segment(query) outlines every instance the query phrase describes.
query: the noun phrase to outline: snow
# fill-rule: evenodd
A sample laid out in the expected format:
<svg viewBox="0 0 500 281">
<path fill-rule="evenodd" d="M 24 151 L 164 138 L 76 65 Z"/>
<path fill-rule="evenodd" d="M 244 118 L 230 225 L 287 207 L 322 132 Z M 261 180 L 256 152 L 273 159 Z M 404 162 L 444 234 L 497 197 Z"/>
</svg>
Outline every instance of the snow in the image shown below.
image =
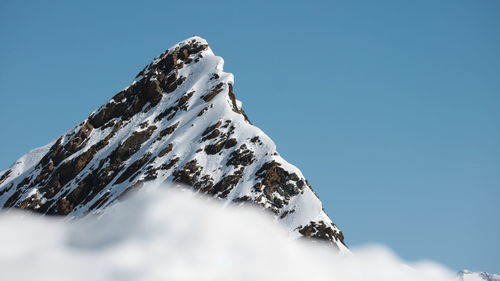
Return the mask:
<svg viewBox="0 0 500 281">
<path fill-rule="evenodd" d="M 11 172 L 10 176 L 6 179 L 4 183 L 5 185 L 10 182 L 10 180 L 21 175 L 27 171 L 39 162 L 48 151 L 55 142 L 55 140 L 48 144 L 37 148 L 33 149 L 19 158 L 9 169 Z M 7 170 L 0 172 L 0 175 L 7 171 Z"/>
<path fill-rule="evenodd" d="M 486 272 L 474 272 L 467 270 L 463 270 L 459 272 L 458 276 L 459 281 L 500 281 L 500 275 L 488 273 Z"/>
<path fill-rule="evenodd" d="M 219 201 L 198 196 L 186 190 L 173 189 L 169 187 L 148 186 L 135 196 L 108 209 L 100 217 L 87 217 L 80 220 L 68 221 L 13 212 L 0 213 L 0 270 L 3 280 L 20 280 L 35 279 L 40 281 L 51 280 L 97 281 L 154 280 L 253 280 L 289 280 L 396 281 L 454 281 L 454 274 L 438 264 L 428 262 L 409 264 L 401 260 L 384 247 L 370 246 L 353 250 L 353 255 L 337 255 L 330 246 L 291 239 L 288 231 L 282 228 L 267 214 L 249 207 L 222 206 Z"/>
<path fill-rule="evenodd" d="M 14 193 L 14 189 L 10 189 L 8 192 L 2 193 L 3 189 L 7 187 L 15 180 L 23 177 L 24 174 L 29 174 L 34 168 L 34 167 L 43 157 L 49 150 L 52 145 L 57 141 L 55 140 L 46 145 L 33 149 L 19 158 L 9 169 L 0 172 L 0 177 L 4 175 L 4 173 L 9 172 L 11 173 L 0 183 L 0 194 L 2 194 L 0 197 L 0 206 L 3 206 L 8 197 Z M 27 192 L 26 197 L 30 196 L 38 192 L 37 188 L 33 188 Z"/>
</svg>

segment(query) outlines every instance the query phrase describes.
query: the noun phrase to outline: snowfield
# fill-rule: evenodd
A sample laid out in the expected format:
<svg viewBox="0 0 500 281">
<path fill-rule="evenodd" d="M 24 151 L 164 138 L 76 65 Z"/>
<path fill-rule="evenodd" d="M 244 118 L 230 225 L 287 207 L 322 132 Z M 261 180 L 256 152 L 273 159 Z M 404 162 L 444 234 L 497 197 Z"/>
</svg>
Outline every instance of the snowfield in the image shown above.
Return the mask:
<svg viewBox="0 0 500 281">
<path fill-rule="evenodd" d="M 468 270 L 463 270 L 459 272 L 458 276 L 459 281 L 500 281 L 500 275 L 488 273 L 486 272 L 472 272 Z"/>
<path fill-rule="evenodd" d="M 276 218 L 256 208 L 246 206 L 222 205 L 218 200 L 201 197 L 185 189 L 152 186 L 148 186 L 129 199 L 112 205 L 101 213 L 76 220 L 64 220 L 13 211 L 3 211 L 0 216 L 0 269 L 2 280 L 86 280 L 121 280 L 218 280 L 330 280 L 353 281 L 437 281 L 456 280 L 455 274 L 440 265 L 429 262 L 410 264 L 402 261 L 388 250 L 377 246 L 366 247 L 339 255 L 328 245 L 294 238 L 292 234 L 276 222 Z"/>
</svg>

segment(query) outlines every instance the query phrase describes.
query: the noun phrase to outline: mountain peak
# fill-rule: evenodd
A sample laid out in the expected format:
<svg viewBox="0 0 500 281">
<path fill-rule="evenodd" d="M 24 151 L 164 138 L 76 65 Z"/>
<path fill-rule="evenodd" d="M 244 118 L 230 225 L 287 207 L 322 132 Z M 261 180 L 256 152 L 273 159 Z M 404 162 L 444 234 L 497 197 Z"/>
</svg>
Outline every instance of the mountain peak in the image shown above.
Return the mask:
<svg viewBox="0 0 500 281">
<path fill-rule="evenodd" d="M 321 203 L 300 171 L 280 157 L 272 140 L 259 129 L 251 124 L 235 96 L 233 74 L 223 72 L 223 59 L 214 55 L 205 40 L 199 37 L 191 37 L 173 46 L 156 58 L 142 70 L 128 87 L 118 93 L 107 103 L 95 111 L 81 123 L 48 145 L 24 156 L 22 165 L 15 165 L 0 175 L 0 206 L 7 208 L 15 207 L 50 215 L 61 215 L 78 217 L 104 209 L 129 192 L 141 189 L 147 184 L 180 183 L 191 187 L 198 192 L 238 204 L 244 202 L 257 205 L 271 212 L 282 225 L 295 237 L 310 237 L 328 241 L 340 250 L 348 251 L 343 243 L 343 235 L 323 211 Z"/>
<path fill-rule="evenodd" d="M 500 281 L 500 275 L 488 273 L 486 272 L 473 272 L 469 270 L 462 270 L 458 272 L 458 280 L 461 281 Z"/>
<path fill-rule="evenodd" d="M 199 36 L 194 36 L 181 41 L 165 51 L 157 57 L 142 71 L 136 76 L 139 77 L 151 71 L 158 67 L 161 69 L 166 70 L 172 66 L 177 64 L 177 59 L 181 60 L 183 64 L 184 63 L 189 63 L 193 60 L 200 59 L 203 55 L 201 54 L 193 58 L 192 55 L 198 54 L 203 51 L 205 51 L 205 55 L 213 56 L 214 55 L 208 45 L 207 41 Z"/>
</svg>

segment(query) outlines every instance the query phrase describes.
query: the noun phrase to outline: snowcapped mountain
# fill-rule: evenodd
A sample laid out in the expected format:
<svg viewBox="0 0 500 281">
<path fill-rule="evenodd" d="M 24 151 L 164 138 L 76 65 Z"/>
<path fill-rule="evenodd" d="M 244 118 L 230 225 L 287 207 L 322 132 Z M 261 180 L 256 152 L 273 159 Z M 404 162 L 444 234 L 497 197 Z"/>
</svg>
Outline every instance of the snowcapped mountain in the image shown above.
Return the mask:
<svg viewBox="0 0 500 281">
<path fill-rule="evenodd" d="M 468 270 L 463 270 L 458 273 L 458 280 L 461 281 L 500 281 L 500 275 L 493 274 L 485 272 L 472 272 Z"/>
<path fill-rule="evenodd" d="M 328 240 L 342 251 L 346 250 L 342 233 L 323 211 L 321 203 L 300 171 L 280 157 L 272 140 L 250 122 L 234 94 L 232 74 L 223 72 L 223 59 L 214 55 L 205 40 L 199 37 L 192 37 L 175 45 L 156 58 L 138 74 L 132 84 L 119 93 L 80 124 L 49 144 L 31 151 L 16 161 L 12 167 L 0 174 L 0 206 L 7 208 L 21 208 L 44 214 L 78 217 L 103 209 L 132 190 L 138 190 L 146 183 L 180 183 L 190 186 L 197 191 L 231 202 L 246 202 L 258 205 L 272 212 L 278 221 L 294 235 Z"/>
</svg>

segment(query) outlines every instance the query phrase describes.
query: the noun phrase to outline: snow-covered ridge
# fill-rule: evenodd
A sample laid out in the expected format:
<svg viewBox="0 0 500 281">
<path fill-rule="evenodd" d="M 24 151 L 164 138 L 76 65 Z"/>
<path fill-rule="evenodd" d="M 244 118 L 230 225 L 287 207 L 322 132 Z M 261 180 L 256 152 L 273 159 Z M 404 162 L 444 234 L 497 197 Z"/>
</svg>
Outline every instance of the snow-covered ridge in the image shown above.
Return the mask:
<svg viewBox="0 0 500 281">
<path fill-rule="evenodd" d="M 19 158 L 8 170 L 2 171 L 0 173 L 0 184 L 5 183 L 16 177 L 18 177 L 26 171 L 28 170 L 38 163 L 44 155 L 48 152 L 50 148 L 54 143 L 54 141 L 46 145 L 33 149 Z"/>
<path fill-rule="evenodd" d="M 312 237 L 329 241 L 340 249 L 347 251 L 343 243 L 343 235 L 324 212 L 321 203 L 298 168 L 285 161 L 277 152 L 274 142 L 258 128 L 251 124 L 234 93 L 234 78 L 232 74 L 223 72 L 223 59 L 214 55 L 205 40 L 199 37 L 192 37 L 178 43 L 160 55 L 141 71 L 130 85 L 93 113 L 80 124 L 37 152 L 31 152 L 24 156 L 23 165 L 15 165 L 0 175 L 0 206 L 7 208 L 13 207 L 27 209 L 46 214 L 79 217 L 105 208 L 128 192 L 139 189 L 146 183 L 180 183 L 191 186 L 198 192 L 208 194 L 227 202 L 255 204 L 269 210 L 282 225 L 295 237 Z"/>
<path fill-rule="evenodd" d="M 458 280 L 461 281 L 500 281 L 500 275 L 488 273 L 486 272 L 472 272 L 468 270 L 463 270 L 458 273 Z"/>
</svg>

